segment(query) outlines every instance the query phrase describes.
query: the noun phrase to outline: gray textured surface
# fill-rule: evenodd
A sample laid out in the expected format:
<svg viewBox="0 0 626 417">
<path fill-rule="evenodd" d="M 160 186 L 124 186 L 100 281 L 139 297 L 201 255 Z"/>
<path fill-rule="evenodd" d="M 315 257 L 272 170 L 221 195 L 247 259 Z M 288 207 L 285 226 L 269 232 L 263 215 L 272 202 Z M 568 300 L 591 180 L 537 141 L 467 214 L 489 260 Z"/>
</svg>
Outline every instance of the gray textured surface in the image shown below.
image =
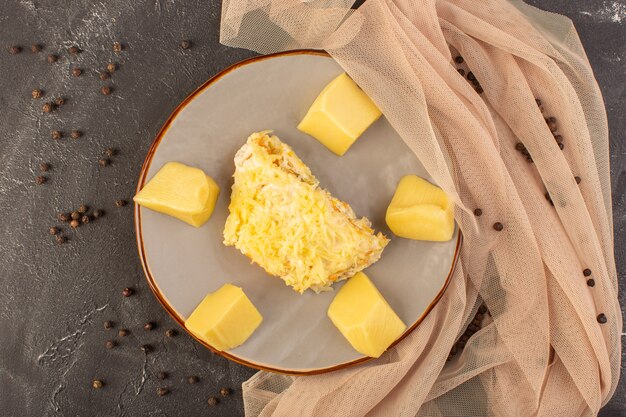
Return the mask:
<svg viewBox="0 0 626 417">
<path fill-rule="evenodd" d="M 24 0 L 0 1 L 0 234 L 0 412 L 4 416 L 111 416 L 242 415 L 240 383 L 255 372 L 209 353 L 184 334 L 170 340 L 163 337 L 164 330 L 174 325 L 147 288 L 136 254 L 130 206 L 117 209 L 114 200 L 132 196 L 140 166 L 155 133 L 180 101 L 211 75 L 253 53 L 224 47 L 218 44 L 219 2 L 195 0 L 80 1 Z M 622 1 L 537 1 L 533 3 L 570 16 L 576 24 L 605 96 L 611 130 L 611 153 L 617 262 L 622 286 L 626 279 L 626 122 L 624 115 L 626 76 L 626 4 Z M 83 202 L 107 210 L 107 216 L 72 233 L 70 243 L 59 247 L 48 233 L 57 211 L 73 209 Z M 29 98 L 32 88 L 43 88 L 46 99 L 63 95 L 68 103 L 53 114 L 42 115 L 42 101 Z M 601 416 L 626 416 L 624 376 L 621 386 Z M 102 169 L 96 163 L 103 150 L 111 145 L 121 150 L 112 166 Z M 75 127 L 85 132 L 83 139 L 50 140 L 50 130 L 59 129 L 68 132 Z M 115 350 L 106 350 L 104 344 L 122 325 L 132 331 Z M 109 83 L 102 82 L 95 72 L 114 59 L 121 67 Z M 48 184 L 36 186 L 33 181 L 40 161 L 52 163 Z M 213 409 L 205 401 L 224 385 L 236 391 Z M 107 387 L 96 392 L 89 387 L 93 377 L 104 379 Z M 27 47 L 35 41 L 46 45 L 43 53 L 32 55 Z M 25 51 L 13 57 L 6 52 L 11 44 L 25 45 Z M 182 52 L 177 45 L 185 37 L 194 41 L 193 49 Z M 85 51 L 77 56 L 68 56 L 65 48 L 75 43 Z M 115 39 L 125 43 L 125 51 L 117 55 L 110 50 Z M 162 398 L 155 395 L 156 386 L 171 386 L 171 394 Z M 61 60 L 53 66 L 45 62 L 46 53 L 59 53 Z M 124 298 L 119 294 L 126 285 L 138 289 L 134 297 Z M 159 328 L 146 333 L 141 325 L 148 320 L 157 321 Z M 146 355 L 138 350 L 142 343 L 152 343 L 156 352 Z M 114 88 L 112 96 L 104 97 L 97 91 L 106 83 Z M 200 375 L 201 383 L 191 386 L 185 383 L 186 375 Z M 154 377 L 161 369 L 170 372 L 170 379 L 162 383 Z M 108 319 L 117 322 L 116 330 L 105 331 L 101 323 Z M 69 70 L 76 65 L 84 69 L 82 77 L 72 78 Z"/>
</svg>

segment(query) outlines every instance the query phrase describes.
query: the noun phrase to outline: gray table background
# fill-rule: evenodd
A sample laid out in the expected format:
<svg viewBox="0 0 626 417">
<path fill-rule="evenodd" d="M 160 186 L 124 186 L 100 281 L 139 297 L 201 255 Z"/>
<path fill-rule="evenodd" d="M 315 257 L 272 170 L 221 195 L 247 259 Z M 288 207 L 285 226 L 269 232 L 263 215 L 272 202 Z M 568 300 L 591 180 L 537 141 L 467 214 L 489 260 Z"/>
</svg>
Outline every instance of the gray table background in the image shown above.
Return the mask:
<svg viewBox="0 0 626 417">
<path fill-rule="evenodd" d="M 253 55 L 250 51 L 227 48 L 218 43 L 220 2 L 216 0 L 112 0 L 104 1 L 0 0 L 0 414 L 4 416 L 179 416 L 242 416 L 241 383 L 256 372 L 216 356 L 182 333 L 171 340 L 163 336 L 165 330 L 176 326 L 149 291 L 136 254 L 131 205 L 116 209 L 114 200 L 132 197 L 139 170 L 153 137 L 177 104 L 209 77 L 229 65 Z M 626 75 L 626 5 L 623 1 L 583 0 L 534 0 L 535 4 L 566 15 L 574 19 L 605 97 L 611 131 L 611 163 L 616 252 L 623 306 L 626 265 L 626 122 L 624 118 Z M 80 228 L 66 245 L 57 246 L 48 231 L 58 211 L 75 208 L 83 203 L 106 210 L 105 218 Z M 68 102 L 59 110 L 43 116 L 40 101 L 30 99 L 32 88 L 43 88 L 46 99 L 64 96 Z M 612 401 L 602 411 L 601 416 L 626 416 L 626 384 L 623 379 Z M 112 146 L 120 151 L 109 168 L 99 168 L 97 161 L 105 148 Z M 82 129 L 83 138 L 52 141 L 49 131 Z M 96 72 L 113 59 L 121 67 L 107 83 L 100 80 Z M 48 183 L 37 187 L 34 182 L 41 160 L 52 164 Z M 211 409 L 205 401 L 222 387 L 233 388 L 233 394 Z M 89 385 L 94 377 L 104 380 L 106 387 L 96 392 Z M 112 53 L 111 44 L 118 39 L 127 47 L 121 54 Z M 17 56 L 8 55 L 7 48 L 15 43 L 26 48 Z M 64 49 L 75 43 L 85 51 L 70 57 Z M 41 54 L 31 54 L 27 47 L 37 42 L 46 46 Z M 135 287 L 136 295 L 127 299 L 119 295 L 125 286 Z M 45 61 L 46 53 L 59 53 L 60 61 L 52 66 Z M 159 325 L 152 333 L 142 330 L 142 324 L 151 319 Z M 155 395 L 157 386 L 169 386 L 172 392 L 163 398 Z M 117 348 L 106 351 L 104 342 L 113 337 L 121 342 Z M 182 39 L 191 39 L 194 47 L 184 52 L 177 46 Z M 151 343 L 156 351 L 145 356 L 138 348 L 142 344 Z M 127 327 L 132 333 L 124 339 L 115 337 L 118 328 Z M 99 93 L 101 85 L 112 85 L 113 95 L 106 97 Z M 188 375 L 200 376 L 200 383 L 192 386 L 184 382 Z M 72 77 L 69 70 L 76 65 L 84 70 L 82 77 Z M 102 321 L 113 320 L 117 328 L 105 332 Z M 171 378 L 158 382 L 156 373 L 167 370 Z"/>
</svg>

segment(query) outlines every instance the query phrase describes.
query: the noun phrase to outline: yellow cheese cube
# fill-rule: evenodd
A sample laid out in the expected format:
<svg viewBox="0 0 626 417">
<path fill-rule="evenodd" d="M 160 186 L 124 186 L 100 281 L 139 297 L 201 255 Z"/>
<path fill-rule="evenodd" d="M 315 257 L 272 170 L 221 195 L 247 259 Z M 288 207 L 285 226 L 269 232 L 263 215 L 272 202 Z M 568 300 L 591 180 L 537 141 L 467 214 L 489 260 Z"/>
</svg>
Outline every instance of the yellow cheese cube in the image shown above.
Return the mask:
<svg viewBox="0 0 626 417">
<path fill-rule="evenodd" d="M 372 101 L 347 74 L 343 73 L 326 86 L 316 99 L 302 121 L 298 124 L 298 129 L 314 137 L 334 153 L 340 156 L 344 154 L 348 149 L 367 128 L 381 116 L 381 112 Z"/>
<path fill-rule="evenodd" d="M 186 328 L 197 337 L 216 349 L 222 351 L 232 349 L 242 344 L 248 339 L 264 319 L 240 287 L 229 284 L 225 284 L 216 292 L 208 294 L 196 308 L 185 323 Z"/>
<path fill-rule="evenodd" d="M 436 241 L 447 241 L 451 239 L 454 232 L 454 206 L 442 189 L 415 175 L 408 175 L 401 179 L 386 213 L 386 223 L 394 234 L 400 237 L 417 240 Z"/>
<path fill-rule="evenodd" d="M 328 312 L 328 316 L 343 335 L 358 352 L 368 356 L 377 358 L 396 340 L 403 334 L 406 326 L 389 305 L 374 285 L 364 273 L 359 272 L 342 287 L 331 303 Z"/>
<path fill-rule="evenodd" d="M 190 167 L 178 162 L 169 162 L 162 167 L 134 198 L 135 203 L 151 209 L 177 218 L 195 227 L 199 227 L 207 221 L 213 212 L 220 189 L 213 179 L 205 174 L 201 169 Z"/>
</svg>

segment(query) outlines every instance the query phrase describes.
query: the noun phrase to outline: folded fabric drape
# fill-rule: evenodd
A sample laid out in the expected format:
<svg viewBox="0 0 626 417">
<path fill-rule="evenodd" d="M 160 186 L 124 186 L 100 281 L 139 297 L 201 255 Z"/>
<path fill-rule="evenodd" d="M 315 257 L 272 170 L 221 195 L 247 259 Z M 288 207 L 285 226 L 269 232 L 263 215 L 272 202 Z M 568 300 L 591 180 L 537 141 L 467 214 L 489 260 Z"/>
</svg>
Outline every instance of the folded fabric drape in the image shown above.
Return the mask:
<svg viewBox="0 0 626 417">
<path fill-rule="evenodd" d="M 445 295 L 416 331 L 377 360 L 329 374 L 293 378 L 261 371 L 243 385 L 247 416 L 593 416 L 614 392 L 620 372 L 622 318 L 617 298 L 617 280 L 614 262 L 607 123 L 602 97 L 581 44 L 569 18 L 539 10 L 518 0 L 368 0 L 354 11 L 350 0 L 223 0 L 221 43 L 266 53 L 298 48 L 325 49 L 379 106 L 385 116 L 435 180 L 456 203 L 456 220 L 465 236 L 460 261 Z M 483 302 L 490 310 L 483 327 L 469 338 L 462 336 Z"/>
</svg>

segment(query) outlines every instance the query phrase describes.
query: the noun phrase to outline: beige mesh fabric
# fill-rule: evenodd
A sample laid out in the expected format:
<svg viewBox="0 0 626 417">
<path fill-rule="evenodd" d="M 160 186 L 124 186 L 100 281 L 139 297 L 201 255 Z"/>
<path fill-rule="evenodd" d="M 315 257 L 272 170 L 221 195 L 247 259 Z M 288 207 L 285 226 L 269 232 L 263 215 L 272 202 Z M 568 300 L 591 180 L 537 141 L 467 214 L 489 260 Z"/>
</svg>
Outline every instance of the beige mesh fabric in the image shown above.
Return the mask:
<svg viewBox="0 0 626 417">
<path fill-rule="evenodd" d="M 602 98 L 575 30 L 568 18 L 535 9 L 521 2 L 498 0 L 367 0 L 358 10 L 350 10 L 350 0 L 223 0 L 221 42 L 265 53 L 296 48 L 325 48 L 372 99 L 436 181 L 456 201 L 456 219 L 465 237 L 460 262 L 447 292 L 424 322 L 407 338 L 376 361 L 319 376 L 292 377 L 260 372 L 243 385 L 246 416 L 594 416 L 613 394 L 619 377 L 621 318 L 613 253 L 607 124 Z M 483 300 L 493 316 L 469 340 L 464 350 L 446 362 L 448 354 Z M 561 151 L 543 117 L 554 116 L 565 148 Z M 485 93 L 479 94 L 456 68 L 473 71 Z M 515 147 L 521 141 L 532 156 L 532 164 Z M 458 53 L 466 60 L 460 67 L 453 60 Z M 499 221 L 505 228 L 498 233 L 492 226 Z M 541 112 L 534 99 L 540 98 L 546 113 Z M 602 313 L 608 320 L 601 325 L 596 317 Z M 482 217 L 472 214 L 475 208 L 482 208 Z M 590 277 L 582 276 L 587 267 L 593 272 Z M 588 277 L 595 281 L 594 287 L 586 285 Z M 554 206 L 544 196 L 548 191 Z"/>
</svg>

